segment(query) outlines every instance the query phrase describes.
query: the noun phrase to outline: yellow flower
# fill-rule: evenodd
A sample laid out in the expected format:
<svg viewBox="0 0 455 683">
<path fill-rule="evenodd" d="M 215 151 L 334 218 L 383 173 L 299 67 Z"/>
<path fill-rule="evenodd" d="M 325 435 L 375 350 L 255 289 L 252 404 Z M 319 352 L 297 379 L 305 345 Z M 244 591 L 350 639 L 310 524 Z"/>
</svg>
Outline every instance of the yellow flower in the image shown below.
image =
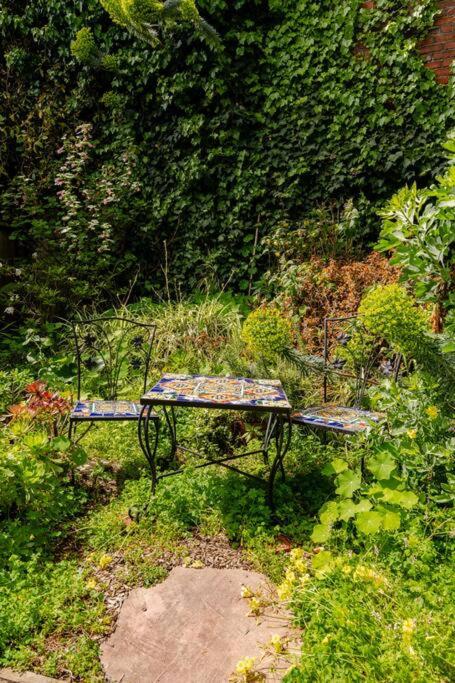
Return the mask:
<svg viewBox="0 0 455 683">
<path fill-rule="evenodd" d="M 332 636 L 331 634 L 327 634 L 323 639 L 321 642 L 323 643 L 321 644 L 326 644 L 331 640 Z"/>
<path fill-rule="evenodd" d="M 190 567 L 195 569 L 199 569 L 204 568 L 205 565 L 204 565 L 202 561 L 199 560 L 195 560 L 195 561 L 191 563 Z"/>
<path fill-rule="evenodd" d="M 433 405 L 426 408 L 426 412 L 430 419 L 434 420 L 435 419 L 436 419 L 439 413 L 439 409 L 435 406 Z"/>
<path fill-rule="evenodd" d="M 260 613 L 262 605 L 259 599 L 255 597 L 252 597 L 249 601 L 249 606 L 252 614 L 258 615 Z"/>
<path fill-rule="evenodd" d="M 294 571 L 290 569 L 287 569 L 286 574 L 286 580 L 290 582 L 294 582 L 296 580 L 296 576 Z"/>
<path fill-rule="evenodd" d="M 414 631 L 416 627 L 416 623 L 414 619 L 408 618 L 409 619 L 405 619 L 402 623 L 402 628 L 403 634 L 410 634 Z"/>
<path fill-rule="evenodd" d="M 293 565 L 292 565 L 295 570 L 296 571 L 300 573 L 306 573 L 307 567 L 307 565 L 303 559 L 298 559 L 293 562 Z"/>
<path fill-rule="evenodd" d="M 292 586 L 288 581 L 284 581 L 278 588 L 277 590 L 278 596 L 280 599 L 284 601 L 290 598 L 292 594 Z"/>
<path fill-rule="evenodd" d="M 279 634 L 274 634 L 271 639 L 270 643 L 274 651 L 278 654 L 283 653 L 286 648 L 285 649 L 285 644 Z"/>
<path fill-rule="evenodd" d="M 239 661 L 236 666 L 236 673 L 242 675 L 246 676 L 250 672 L 253 670 L 255 662 L 255 658 L 251 657 L 246 657 Z"/>
<path fill-rule="evenodd" d="M 255 595 L 254 594 L 248 586 L 242 585 L 241 590 L 241 597 L 246 599 L 251 598 Z"/>
<path fill-rule="evenodd" d="M 371 568 L 363 565 L 359 565 L 355 570 L 353 576 L 355 580 L 359 579 L 365 581 L 370 582 L 377 588 L 382 587 L 388 583 L 384 576 L 376 572 Z"/>
<path fill-rule="evenodd" d="M 95 579 L 91 578 L 89 579 L 88 579 L 85 585 L 86 589 L 89 590 L 95 590 L 97 587 L 97 583 Z"/>
<path fill-rule="evenodd" d="M 113 560 L 112 556 L 105 554 L 103 554 L 98 561 L 98 565 L 100 569 L 104 570 L 105 569 L 111 564 Z"/>
<path fill-rule="evenodd" d="M 303 559 L 303 549 L 301 548 L 293 548 L 290 553 L 290 557 L 291 561 L 294 561 Z"/>
<path fill-rule="evenodd" d="M 415 429 L 410 429 L 406 431 L 407 435 L 410 439 L 415 439 L 417 435 L 417 430 Z"/>
</svg>

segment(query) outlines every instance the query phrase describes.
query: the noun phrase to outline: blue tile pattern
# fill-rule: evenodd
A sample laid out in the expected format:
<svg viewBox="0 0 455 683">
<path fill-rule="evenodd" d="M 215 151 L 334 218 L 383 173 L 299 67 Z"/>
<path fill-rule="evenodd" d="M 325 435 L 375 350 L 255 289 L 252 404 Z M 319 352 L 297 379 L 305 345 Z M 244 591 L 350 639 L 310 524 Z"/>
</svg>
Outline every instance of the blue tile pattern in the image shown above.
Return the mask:
<svg viewBox="0 0 455 683">
<path fill-rule="evenodd" d="M 153 388 L 147 392 L 141 399 L 142 404 L 190 405 L 197 407 L 214 407 L 238 409 L 259 409 L 280 412 L 287 412 L 291 410 L 291 406 L 279 380 L 221 377 L 199 375 L 165 374 Z"/>
<path fill-rule="evenodd" d="M 138 419 L 142 408 L 140 404 L 134 402 L 123 400 L 112 401 L 94 400 L 88 400 L 86 401 L 78 401 L 71 414 L 71 420 L 100 420 L 104 419 L 109 420 L 119 419 L 120 420 L 133 420 Z"/>
<path fill-rule="evenodd" d="M 293 422 L 311 426 L 349 433 L 357 433 L 366 430 L 373 423 L 377 423 L 384 418 L 384 414 L 360 409 L 329 404 L 321 405 L 294 412 L 292 415 Z"/>
</svg>

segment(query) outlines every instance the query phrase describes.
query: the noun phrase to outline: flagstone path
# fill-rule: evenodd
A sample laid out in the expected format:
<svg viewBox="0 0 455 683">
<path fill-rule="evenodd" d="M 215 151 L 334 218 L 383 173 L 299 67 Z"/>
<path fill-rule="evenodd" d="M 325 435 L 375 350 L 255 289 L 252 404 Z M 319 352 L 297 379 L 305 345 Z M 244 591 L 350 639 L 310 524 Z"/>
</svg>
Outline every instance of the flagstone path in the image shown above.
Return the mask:
<svg viewBox="0 0 455 683">
<path fill-rule="evenodd" d="M 280 671 L 271 672 L 272 656 L 265 653 L 264 646 L 275 633 L 284 638 L 290 632 L 284 615 L 271 606 L 259 617 L 250 616 L 248 603 L 241 595 L 242 585 L 271 596 L 271 588 L 264 576 L 255 572 L 242 569 L 217 569 L 210 567 L 198 569 L 175 567 L 165 581 L 151 588 L 134 589 L 127 597 L 120 611 L 116 630 L 102 645 L 101 659 L 108 681 L 115 683 L 223 683 L 228 681 L 238 661 L 248 656 L 256 658 L 256 668 L 264 672 L 266 681 L 280 681 L 288 662 L 279 662 Z"/>
</svg>

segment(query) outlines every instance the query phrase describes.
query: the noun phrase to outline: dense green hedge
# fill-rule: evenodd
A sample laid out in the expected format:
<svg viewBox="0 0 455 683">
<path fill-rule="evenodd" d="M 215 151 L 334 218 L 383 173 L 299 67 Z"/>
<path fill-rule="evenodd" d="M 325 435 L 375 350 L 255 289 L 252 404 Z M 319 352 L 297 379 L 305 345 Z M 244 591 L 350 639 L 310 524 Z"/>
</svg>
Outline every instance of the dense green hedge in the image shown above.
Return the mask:
<svg viewBox="0 0 455 683">
<path fill-rule="evenodd" d="M 359 0 L 269 0 L 200 0 L 200 11 L 222 35 L 222 49 L 215 51 L 189 30 L 174 31 L 158 49 L 137 41 L 113 23 L 95 0 L 4 0 L 0 14 L 2 100 L 0 181 L 5 187 L 3 225 L 12 226 L 31 252 L 44 234 L 49 252 L 59 214 L 54 197 L 55 155 L 63 134 L 82 122 L 93 121 L 99 161 L 135 141 L 139 161 L 136 171 L 142 183 L 141 195 L 131 199 L 131 212 L 121 249 L 142 264 L 142 271 L 154 285 L 162 280 L 163 243 L 166 239 L 171 273 L 178 273 L 186 286 L 193 286 L 204 274 L 213 273 L 225 280 L 234 271 L 234 280 L 243 286 L 250 276 L 255 277 L 252 255 L 256 229 L 260 238 L 282 219 L 297 220 L 315 204 L 354 198 L 361 209 L 382 200 L 407 181 L 426 182 L 440 168 L 440 143 L 452 122 L 451 88 L 439 86 L 417 51 L 418 42 L 434 21 L 435 1 L 377 0 L 375 9 L 365 9 Z M 80 66 L 71 55 L 69 45 L 82 26 L 91 27 L 101 53 L 113 55 L 103 66 Z M 36 189 L 34 206 L 23 211 L 13 179 L 24 173 Z"/>
</svg>

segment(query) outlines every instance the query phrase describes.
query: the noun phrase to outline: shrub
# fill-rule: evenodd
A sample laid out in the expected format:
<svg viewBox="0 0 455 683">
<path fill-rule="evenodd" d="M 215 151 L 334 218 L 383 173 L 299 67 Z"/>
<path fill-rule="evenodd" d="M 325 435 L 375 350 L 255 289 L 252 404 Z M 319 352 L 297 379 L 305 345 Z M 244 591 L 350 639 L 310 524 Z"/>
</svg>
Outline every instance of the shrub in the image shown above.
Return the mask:
<svg viewBox="0 0 455 683">
<path fill-rule="evenodd" d="M 437 379 L 440 387 L 440 401 L 449 407 L 453 405 L 455 390 L 455 353 L 443 353 L 441 349 L 444 339 L 430 335 L 426 318 L 423 312 L 415 306 L 414 302 L 401 286 L 394 284 L 386 286 L 379 286 L 373 289 L 363 298 L 358 310 L 360 319 L 370 333 L 382 337 L 394 348 L 409 360 L 414 360 L 422 371 L 431 379 Z"/>
<path fill-rule="evenodd" d="M 386 208 L 381 213 L 383 224 L 379 242 L 376 248 L 380 251 L 392 251 L 391 263 L 398 265 L 402 271 L 401 279 L 411 283 L 417 298 L 425 302 L 432 302 L 434 306 L 432 320 L 434 332 L 441 332 L 447 312 L 455 307 L 455 289 L 454 280 L 455 258 L 455 232 L 454 228 L 455 214 L 454 193 L 455 187 L 455 135 L 446 145 L 451 153 L 452 164 L 442 176 L 437 179 L 437 184 L 428 189 L 418 190 L 416 184 L 402 189 L 392 197 Z"/>
<path fill-rule="evenodd" d="M 369 332 L 374 335 L 384 338 L 393 344 L 399 352 L 408 357 L 413 357 L 416 347 L 421 337 L 427 333 L 428 325 L 425 316 L 421 310 L 416 307 L 415 303 L 402 287 L 396 284 L 374 287 L 364 296 L 358 310 L 359 317 Z"/>
<path fill-rule="evenodd" d="M 242 329 L 242 338 L 246 344 L 248 349 L 252 354 L 269 361 L 273 360 L 287 349 L 291 347 L 293 342 L 292 335 L 291 324 L 278 309 L 271 307 L 262 307 L 252 312 L 247 318 Z"/>
<path fill-rule="evenodd" d="M 276 304 L 288 312 L 300 330 L 301 339 L 310 352 L 320 350 L 324 317 L 340 317 L 354 315 L 363 294 L 373 285 L 378 283 L 387 284 L 395 281 L 398 276 L 398 270 L 389 264 L 388 260 L 382 256 L 374 253 L 358 260 L 330 259 L 326 265 L 320 258 L 314 257 L 307 261 L 299 254 L 286 254 L 286 245 L 282 245 L 278 248 L 284 252 L 277 265 L 266 273 L 261 284 L 260 293 L 268 298 L 272 297 Z"/>
</svg>

